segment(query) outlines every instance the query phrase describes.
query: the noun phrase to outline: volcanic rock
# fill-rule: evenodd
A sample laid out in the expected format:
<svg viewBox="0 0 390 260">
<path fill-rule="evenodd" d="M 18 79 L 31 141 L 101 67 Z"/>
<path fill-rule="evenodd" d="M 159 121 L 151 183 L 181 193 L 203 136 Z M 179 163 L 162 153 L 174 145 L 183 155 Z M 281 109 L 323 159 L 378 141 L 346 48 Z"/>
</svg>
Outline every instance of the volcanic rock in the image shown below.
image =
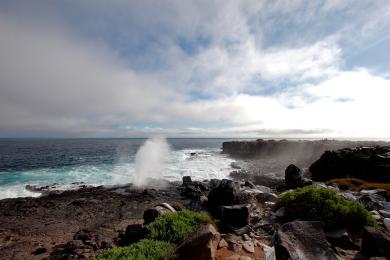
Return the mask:
<svg viewBox="0 0 390 260">
<path fill-rule="evenodd" d="M 353 177 L 368 181 L 390 183 L 390 147 L 386 146 L 379 146 L 377 147 L 359 147 L 351 149 L 347 148 L 334 151 L 327 151 L 315 162 L 311 165 L 309 169 L 312 174 L 313 181 L 326 181 L 337 178 Z"/>
<path fill-rule="evenodd" d="M 226 225 L 230 225 L 238 227 L 244 226 L 248 224 L 249 220 L 249 211 L 250 205 L 234 205 L 232 206 L 222 206 L 221 209 L 221 220 L 222 224 Z"/>
<path fill-rule="evenodd" d="M 237 184 L 231 180 L 225 179 L 223 179 L 216 188 L 213 188 L 210 192 L 208 196 L 208 204 L 210 207 L 227 206 L 234 205 L 237 199 L 238 194 L 239 192 L 239 188 Z"/>
<path fill-rule="evenodd" d="M 206 225 L 202 225 L 199 230 L 190 235 L 182 244 L 178 246 L 176 251 L 179 255 L 181 259 L 195 260 L 200 259 L 214 259 L 216 250 L 220 240 L 220 234 L 216 230 L 210 223 Z"/>
<path fill-rule="evenodd" d="M 324 223 L 313 221 L 314 222 L 304 221 L 294 221 L 285 224 L 280 227 L 275 236 L 275 251 L 277 259 L 307 260 L 316 259 L 339 259 L 335 253 L 331 248 L 328 242 L 326 241 L 324 233 L 322 229 Z"/>
<path fill-rule="evenodd" d="M 364 227 L 362 240 L 361 251 L 365 256 L 370 257 L 378 257 L 382 256 L 388 258 L 386 259 L 390 259 L 390 238 L 382 232 L 372 227 Z"/>
</svg>

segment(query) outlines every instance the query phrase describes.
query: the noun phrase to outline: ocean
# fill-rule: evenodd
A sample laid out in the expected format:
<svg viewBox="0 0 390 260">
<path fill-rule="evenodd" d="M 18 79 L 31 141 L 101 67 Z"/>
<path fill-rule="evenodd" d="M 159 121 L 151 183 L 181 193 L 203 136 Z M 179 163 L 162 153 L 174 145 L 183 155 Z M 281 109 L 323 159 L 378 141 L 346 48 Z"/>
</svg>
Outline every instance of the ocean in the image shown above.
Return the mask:
<svg viewBox="0 0 390 260">
<path fill-rule="evenodd" d="M 151 144 L 148 149 L 143 152 L 143 158 L 146 162 L 140 164 L 136 162 L 137 151 L 144 145 L 147 139 L 0 139 L 0 199 L 31 196 L 37 196 L 41 194 L 26 190 L 25 185 L 32 185 L 42 186 L 55 184 L 60 189 L 70 189 L 76 187 L 75 183 L 82 182 L 93 186 L 123 184 L 133 182 L 136 175 L 136 168 L 148 166 L 148 159 L 153 157 L 158 149 Z M 234 160 L 221 152 L 222 143 L 230 139 L 173 139 L 166 139 L 169 148 L 163 156 L 163 163 L 157 166 L 157 177 L 171 181 L 181 180 L 183 176 L 188 175 L 197 180 L 227 177 L 232 170 L 231 164 Z"/>
</svg>

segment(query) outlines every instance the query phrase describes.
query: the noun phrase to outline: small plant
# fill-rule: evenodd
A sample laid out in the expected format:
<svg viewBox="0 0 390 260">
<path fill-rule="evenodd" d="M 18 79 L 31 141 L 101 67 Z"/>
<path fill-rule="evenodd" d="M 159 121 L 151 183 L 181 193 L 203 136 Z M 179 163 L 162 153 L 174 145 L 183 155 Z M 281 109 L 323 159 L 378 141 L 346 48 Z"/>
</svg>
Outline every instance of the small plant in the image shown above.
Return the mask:
<svg viewBox="0 0 390 260">
<path fill-rule="evenodd" d="M 374 219 L 371 215 L 360 203 L 349 201 L 344 198 L 331 189 L 321 188 L 311 185 L 291 191 L 281 195 L 276 202 L 276 208 L 285 207 L 285 215 L 282 221 L 290 221 L 298 219 L 302 220 L 321 221 L 325 223 L 325 229 L 335 229 L 345 227 L 356 230 L 361 228 L 365 225 L 370 225 L 375 226 L 377 225 Z"/>
<path fill-rule="evenodd" d="M 104 250 L 104 251 L 94 259 L 98 260 L 167 260 L 171 258 L 175 251 L 175 246 L 167 242 L 144 239 L 137 243 L 126 247 L 116 247 L 109 249 Z"/>
<path fill-rule="evenodd" d="M 165 213 L 161 215 L 153 222 L 147 226 L 149 232 L 148 237 L 149 239 L 160 240 L 178 244 L 183 241 L 186 237 L 199 228 L 201 224 L 205 223 L 209 223 L 215 225 L 212 219 L 208 215 L 183 209 L 182 211 L 176 212 Z"/>
</svg>

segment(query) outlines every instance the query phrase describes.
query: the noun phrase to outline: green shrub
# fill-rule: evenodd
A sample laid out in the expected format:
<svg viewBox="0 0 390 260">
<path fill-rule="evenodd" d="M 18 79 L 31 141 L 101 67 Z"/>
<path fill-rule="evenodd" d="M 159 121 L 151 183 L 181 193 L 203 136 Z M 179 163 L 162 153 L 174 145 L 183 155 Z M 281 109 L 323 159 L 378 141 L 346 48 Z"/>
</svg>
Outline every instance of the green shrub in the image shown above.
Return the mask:
<svg viewBox="0 0 390 260">
<path fill-rule="evenodd" d="M 356 230 L 361 228 L 365 225 L 376 225 L 375 221 L 369 212 L 359 203 L 347 200 L 341 196 L 336 194 L 336 192 L 330 189 L 313 186 L 306 186 L 306 187 L 294 190 L 283 194 L 277 199 L 276 208 L 285 207 L 285 213 L 283 221 L 291 221 L 297 219 L 303 220 L 320 221 L 325 222 L 325 229 L 335 229 L 345 227 Z"/>
<path fill-rule="evenodd" d="M 135 244 L 125 247 L 116 247 L 109 249 L 105 250 L 94 259 L 98 260 L 159 260 L 167 260 L 171 258 L 175 251 L 175 246 L 167 242 L 150 240 L 145 239 Z"/>
<path fill-rule="evenodd" d="M 148 239 L 160 240 L 175 243 L 179 243 L 183 241 L 186 237 L 199 228 L 201 224 L 205 223 L 209 223 L 215 225 L 211 218 L 208 215 L 183 209 L 183 210 L 176 212 L 172 212 L 161 214 L 154 222 L 150 223 L 147 227 L 149 230 Z"/>
</svg>

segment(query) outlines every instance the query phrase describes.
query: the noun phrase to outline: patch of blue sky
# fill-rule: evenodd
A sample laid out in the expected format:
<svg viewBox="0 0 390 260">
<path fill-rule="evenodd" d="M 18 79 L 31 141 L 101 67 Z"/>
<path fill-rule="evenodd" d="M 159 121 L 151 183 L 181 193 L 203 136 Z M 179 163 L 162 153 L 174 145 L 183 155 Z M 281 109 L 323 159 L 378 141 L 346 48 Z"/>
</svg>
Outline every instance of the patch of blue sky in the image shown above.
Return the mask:
<svg viewBox="0 0 390 260">
<path fill-rule="evenodd" d="M 184 52 L 189 55 L 193 55 L 198 53 L 198 51 L 204 48 L 206 48 L 211 45 L 211 41 L 210 39 L 206 37 L 199 36 L 194 39 L 190 39 L 185 37 L 180 37 L 177 39 L 177 43 Z"/>
</svg>

